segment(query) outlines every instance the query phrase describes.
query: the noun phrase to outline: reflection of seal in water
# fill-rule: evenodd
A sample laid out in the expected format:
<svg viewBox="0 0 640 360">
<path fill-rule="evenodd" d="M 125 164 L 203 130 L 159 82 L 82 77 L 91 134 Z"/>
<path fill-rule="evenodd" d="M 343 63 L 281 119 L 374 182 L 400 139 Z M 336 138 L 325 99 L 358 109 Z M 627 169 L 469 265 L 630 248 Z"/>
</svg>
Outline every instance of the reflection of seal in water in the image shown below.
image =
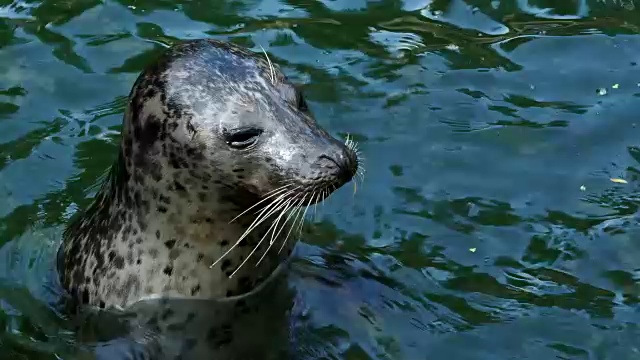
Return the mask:
<svg viewBox="0 0 640 360">
<path fill-rule="evenodd" d="M 140 300 L 152 298 L 186 298 L 217 299 L 246 294 L 265 281 L 290 254 L 295 242 L 291 238 L 295 236 L 306 206 L 320 201 L 352 178 L 358 167 L 357 157 L 351 146 L 338 142 L 317 125 L 308 110 L 301 94 L 269 60 L 234 45 L 210 40 L 196 40 L 172 47 L 140 75 L 133 87 L 125 115 L 119 156 L 92 205 L 67 228 L 60 254 L 62 284 L 78 302 L 101 307 L 126 307 Z M 262 200 L 261 204 L 246 212 L 247 208 Z"/>
</svg>

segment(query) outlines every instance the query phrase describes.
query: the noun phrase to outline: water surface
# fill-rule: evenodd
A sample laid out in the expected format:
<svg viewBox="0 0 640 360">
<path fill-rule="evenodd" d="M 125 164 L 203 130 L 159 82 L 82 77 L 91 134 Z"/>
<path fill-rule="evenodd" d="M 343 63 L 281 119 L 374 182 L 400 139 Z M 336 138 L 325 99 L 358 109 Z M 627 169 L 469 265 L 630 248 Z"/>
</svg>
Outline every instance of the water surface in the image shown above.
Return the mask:
<svg viewBox="0 0 640 360">
<path fill-rule="evenodd" d="M 262 45 L 291 78 L 302 84 L 317 121 L 337 137 L 354 136 L 366 158 L 366 179 L 355 194 L 349 185 L 334 195 L 308 222 L 289 280 L 296 293 L 289 321 L 291 343 L 299 359 L 638 359 L 640 355 L 640 219 L 637 214 L 640 201 L 640 66 L 640 4 L 632 0 L 194 0 L 190 1 L 0 0 L 0 359 L 75 359 L 76 341 L 67 321 L 52 305 L 59 294 L 52 276 L 52 257 L 67 219 L 91 200 L 101 175 L 114 159 L 127 94 L 138 73 L 165 47 L 184 39 L 207 37 L 229 40 L 258 50 Z"/>
</svg>

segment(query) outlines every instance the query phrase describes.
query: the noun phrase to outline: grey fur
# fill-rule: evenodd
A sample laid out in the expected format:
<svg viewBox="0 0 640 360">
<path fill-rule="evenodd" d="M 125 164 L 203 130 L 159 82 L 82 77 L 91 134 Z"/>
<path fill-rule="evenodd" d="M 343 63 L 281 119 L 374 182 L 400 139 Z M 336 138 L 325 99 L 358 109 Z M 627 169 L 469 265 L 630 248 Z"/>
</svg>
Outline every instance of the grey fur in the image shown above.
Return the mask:
<svg viewBox="0 0 640 360">
<path fill-rule="evenodd" d="M 271 223 L 255 230 L 213 268 L 208 267 L 230 248 L 256 217 L 250 214 L 230 223 L 232 219 L 275 189 L 290 183 L 299 187 L 292 195 L 301 199 L 312 191 L 323 190 L 322 197 L 306 200 L 305 204 L 320 200 L 353 178 L 359 165 L 356 154 L 317 125 L 299 92 L 277 68 L 272 69 L 264 57 L 232 44 L 209 40 L 194 40 L 170 48 L 139 76 L 132 89 L 124 118 L 119 155 L 93 204 L 76 218 L 65 231 L 59 266 L 63 286 L 78 303 L 101 307 L 127 308 L 142 300 L 157 298 L 186 299 L 221 299 L 246 294 L 261 285 L 291 253 L 295 243 L 291 238 L 282 253 L 272 248 L 258 267 L 254 265 L 268 247 L 262 244 L 248 263 L 231 275 L 256 246 Z M 246 138 L 252 144 L 244 149 L 236 149 Z"/>
</svg>

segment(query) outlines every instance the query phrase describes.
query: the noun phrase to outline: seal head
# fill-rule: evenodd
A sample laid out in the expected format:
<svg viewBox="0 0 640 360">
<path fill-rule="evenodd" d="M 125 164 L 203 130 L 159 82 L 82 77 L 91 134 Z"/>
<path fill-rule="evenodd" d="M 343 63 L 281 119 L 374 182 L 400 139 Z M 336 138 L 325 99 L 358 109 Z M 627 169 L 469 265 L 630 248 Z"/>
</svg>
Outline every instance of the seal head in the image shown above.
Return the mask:
<svg viewBox="0 0 640 360">
<path fill-rule="evenodd" d="M 358 157 L 353 148 L 335 139 L 319 126 L 312 116 L 301 92 L 264 56 L 232 44 L 211 40 L 195 40 L 172 47 L 141 73 L 133 87 L 123 121 L 122 137 L 117 160 L 91 206 L 74 220 L 66 230 L 60 255 L 62 283 L 72 296 L 85 304 L 124 307 L 146 298 L 167 297 L 218 299 L 247 293 L 263 283 L 290 254 L 295 242 L 291 239 L 301 224 L 307 206 L 321 201 L 352 178 L 358 169 Z"/>
</svg>

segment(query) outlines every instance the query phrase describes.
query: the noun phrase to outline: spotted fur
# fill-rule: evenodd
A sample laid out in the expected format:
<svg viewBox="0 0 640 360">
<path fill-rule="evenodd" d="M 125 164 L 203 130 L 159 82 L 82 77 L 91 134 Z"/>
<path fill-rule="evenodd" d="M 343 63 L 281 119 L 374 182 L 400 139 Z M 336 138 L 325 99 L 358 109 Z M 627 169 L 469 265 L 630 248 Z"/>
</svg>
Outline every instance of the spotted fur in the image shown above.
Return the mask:
<svg viewBox="0 0 640 360">
<path fill-rule="evenodd" d="M 238 269 L 268 228 L 269 223 L 253 232 L 211 269 L 211 264 L 230 248 L 256 217 L 250 215 L 231 222 L 235 217 L 270 192 L 286 183 L 296 184 L 300 193 L 323 187 L 328 194 L 351 179 L 357 170 L 356 154 L 317 125 L 299 92 L 276 67 L 272 66 L 264 57 L 232 44 L 211 40 L 194 40 L 172 47 L 140 74 L 131 91 L 123 122 L 122 137 L 117 160 L 91 206 L 73 220 L 65 232 L 59 263 L 62 285 L 78 303 L 103 308 L 127 308 L 140 301 L 156 298 L 183 299 L 222 299 L 245 294 L 257 288 L 289 257 L 296 241 L 289 241 L 283 252 L 269 251 L 259 266 L 254 265 L 268 247 L 262 245 L 256 252 L 255 259 Z M 234 148 L 234 134 L 248 130 L 253 142 L 244 148 Z"/>
</svg>

